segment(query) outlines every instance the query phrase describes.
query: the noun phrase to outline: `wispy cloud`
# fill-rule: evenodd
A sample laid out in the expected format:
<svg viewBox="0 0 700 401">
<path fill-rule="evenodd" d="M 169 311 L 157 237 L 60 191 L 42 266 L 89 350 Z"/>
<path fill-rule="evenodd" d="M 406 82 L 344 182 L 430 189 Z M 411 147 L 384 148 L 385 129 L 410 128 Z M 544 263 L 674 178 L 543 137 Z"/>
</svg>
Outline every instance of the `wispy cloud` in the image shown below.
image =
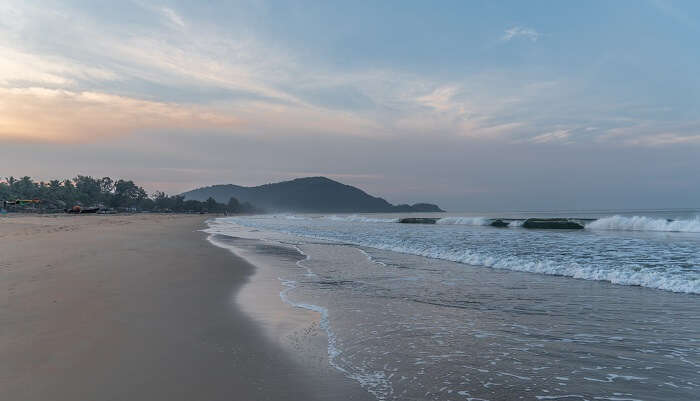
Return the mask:
<svg viewBox="0 0 700 401">
<path fill-rule="evenodd" d="M 117 76 L 114 71 L 98 66 L 93 66 L 72 60 L 67 60 L 61 57 L 39 56 L 16 49 L 0 45 L 0 57 L 3 61 L 0 65 L 0 85 L 8 87 L 24 83 L 45 85 L 51 87 L 65 87 L 74 85 L 81 81 L 108 81 L 115 80 Z"/>
<path fill-rule="evenodd" d="M 700 144 L 700 135 L 692 135 L 673 133 L 661 133 L 659 134 L 655 134 L 632 138 L 628 139 L 625 143 L 630 145 L 649 146 L 651 147 L 669 145 L 680 145 L 685 144 L 689 145 L 694 144 Z"/>
<path fill-rule="evenodd" d="M 515 26 L 508 29 L 507 28 L 501 38 L 504 41 L 509 41 L 518 38 L 523 38 L 535 42 L 540 38 L 541 34 L 534 29 L 520 26 Z"/>
<path fill-rule="evenodd" d="M 624 136 L 615 134 L 629 123 L 614 120 L 615 105 L 579 100 L 580 85 L 572 78 L 529 79 L 517 70 L 487 71 L 451 76 L 409 72 L 398 67 L 344 69 L 316 63 L 286 47 L 245 30 L 234 32 L 180 12 L 174 7 L 143 6 L 143 14 L 154 23 L 133 27 L 120 24 L 106 25 L 79 10 L 48 11 L 43 7 L 25 8 L 20 4 L 13 7 L 13 17 L 0 33 L 0 91 L 0 137 L 55 141 L 128 134 L 150 130 L 218 131 L 265 136 L 338 135 L 367 137 L 440 136 L 494 141 L 542 144 L 598 140 L 636 145 L 629 137 L 642 134 L 627 130 Z M 536 42 L 542 35 L 531 27 L 515 26 L 505 31 L 502 41 L 521 39 Z M 665 137 L 648 143 L 681 143 L 682 139 Z M 43 32 L 61 32 L 61 41 L 53 42 Z M 594 132 L 577 128 L 589 124 L 598 127 Z M 70 24 L 56 16 L 72 15 Z M 643 135 L 653 135 L 654 123 Z M 682 138 L 685 130 L 672 131 Z"/>
<path fill-rule="evenodd" d="M 566 129 L 560 129 L 558 130 L 538 135 L 528 140 L 533 143 L 539 143 L 560 142 L 568 140 L 570 136 L 570 130 Z"/>
<path fill-rule="evenodd" d="M 490 121 L 489 115 L 505 100 L 479 95 L 478 101 L 466 94 L 464 82 L 445 83 L 429 77 L 387 70 L 340 72 L 321 69 L 301 63 L 295 56 L 248 37 L 223 39 L 210 34 L 206 27 L 188 26 L 186 31 L 154 32 L 148 35 L 121 36 L 121 32 L 99 31 L 87 23 L 77 29 L 93 31 L 98 48 L 86 47 L 87 53 L 103 57 L 103 65 L 91 65 L 85 61 L 29 53 L 20 49 L 0 48 L 12 63 L 0 67 L 0 82 L 10 91 L 5 101 L 22 99 L 29 109 L 39 112 L 39 105 L 58 112 L 63 118 L 52 118 L 50 110 L 39 123 L 28 114 L 6 109 L 5 118 L 13 122 L 0 127 L 0 135 L 7 136 L 72 140 L 77 137 L 99 139 L 90 132 L 98 131 L 108 135 L 123 135 L 149 129 L 194 129 L 195 125 L 168 115 L 181 116 L 187 113 L 205 130 L 227 126 L 231 133 L 257 133 L 261 135 L 285 135 L 310 134 L 368 136 L 416 134 L 420 135 L 437 130 L 447 134 L 489 137 L 500 135 L 520 123 Z M 129 88 L 131 81 L 147 82 L 169 88 L 178 88 L 184 85 L 223 89 L 236 93 L 236 99 L 211 101 L 198 105 L 163 101 L 156 93 L 127 90 L 128 96 L 109 92 L 108 87 Z M 340 87 L 339 97 L 350 92 L 367 99 L 371 109 L 358 110 L 337 108 L 314 99 L 314 93 L 322 93 L 326 100 Z M 111 115 L 105 102 L 95 104 L 85 93 L 101 93 L 103 99 L 120 100 Z M 88 110 L 101 117 L 80 118 Z M 229 116 L 235 123 L 222 124 L 222 116 Z M 98 119 L 103 118 L 105 129 L 98 129 Z M 159 117 L 165 120 L 160 124 L 156 121 Z"/>
<path fill-rule="evenodd" d="M 169 21 L 178 26 L 183 27 L 185 26 L 185 23 L 181 16 L 172 9 L 171 8 L 163 7 L 161 10 L 164 15 Z"/>
<path fill-rule="evenodd" d="M 690 17 L 689 13 L 677 7 L 672 3 L 668 1 L 664 0 L 651 0 L 649 3 L 662 13 L 667 16 L 673 19 L 679 23 L 689 28 L 696 30 L 700 27 L 697 21 Z"/>
<path fill-rule="evenodd" d="M 24 88 L 0 89 L 0 137 L 15 141 L 19 140 L 57 142 L 93 142 L 98 140 L 136 131 L 171 129 L 200 129 L 205 126 L 211 129 L 234 129 L 242 125 L 241 121 L 227 113 L 207 108 L 144 100 L 96 92 L 77 92 L 59 89 L 49 89 L 37 87 Z"/>
<path fill-rule="evenodd" d="M 594 138 L 596 142 L 603 144 L 610 144 L 619 143 L 630 146 L 656 147 L 661 146 L 684 145 L 693 145 L 700 144 L 700 122 L 671 122 L 661 123 L 643 120 L 630 122 L 614 128 L 603 130 Z"/>
</svg>

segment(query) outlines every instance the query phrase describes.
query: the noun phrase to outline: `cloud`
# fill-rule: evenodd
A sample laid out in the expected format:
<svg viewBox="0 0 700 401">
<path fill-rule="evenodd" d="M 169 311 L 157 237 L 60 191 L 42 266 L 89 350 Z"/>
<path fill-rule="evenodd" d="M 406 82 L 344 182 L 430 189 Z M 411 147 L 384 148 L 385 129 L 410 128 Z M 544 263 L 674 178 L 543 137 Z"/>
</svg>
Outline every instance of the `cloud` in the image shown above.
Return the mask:
<svg viewBox="0 0 700 401">
<path fill-rule="evenodd" d="M 0 45 L 0 57 L 3 61 L 0 65 L 0 85 L 7 87 L 23 83 L 39 84 L 54 87 L 70 87 L 81 81 L 109 81 L 117 79 L 115 72 L 99 66 L 92 66 L 59 57 L 39 56 L 16 49 Z"/>
<path fill-rule="evenodd" d="M 650 3 L 653 6 L 659 11 L 665 15 L 673 19 L 677 22 L 689 28 L 696 30 L 699 28 L 698 22 L 690 17 L 690 14 L 686 10 L 682 10 L 671 3 L 667 1 L 663 0 L 651 0 Z"/>
<path fill-rule="evenodd" d="M 172 23 L 180 27 L 184 27 L 185 25 L 184 21 L 179 14 L 178 14 L 172 9 L 170 8 L 164 7 L 160 10 L 168 20 Z"/>
<path fill-rule="evenodd" d="M 567 129 L 560 129 L 558 130 L 541 134 L 529 139 L 529 142 L 536 143 L 541 143 L 558 142 L 565 141 L 569 139 L 571 130 Z"/>
<path fill-rule="evenodd" d="M 677 121 L 660 122 L 647 120 L 621 120 L 618 127 L 603 129 L 596 128 L 597 132 L 593 139 L 595 143 L 607 145 L 616 144 L 620 144 L 632 147 L 651 147 L 689 146 L 700 145 L 700 122 L 696 121 L 687 122 Z"/>
<path fill-rule="evenodd" d="M 453 85 L 451 86 L 441 86 L 437 88 L 430 93 L 416 98 L 416 101 L 437 111 L 446 111 L 454 109 L 455 105 L 453 99 L 459 88 Z"/>
<path fill-rule="evenodd" d="M 144 12 L 168 21 L 166 25 L 141 26 L 103 25 L 88 16 L 74 19 L 75 23 L 61 26 L 64 38 L 58 46 L 75 42 L 81 52 L 57 48 L 54 52 L 34 53 L 20 42 L 6 41 L 5 51 L 18 60 L 3 72 L 0 66 L 0 85 L 14 89 L 30 88 L 59 89 L 72 93 L 95 92 L 133 99 L 141 99 L 198 114 L 206 112 L 214 116 L 227 113 L 241 123 L 231 128 L 231 133 L 254 133 L 266 136 L 308 134 L 370 136 L 426 135 L 438 132 L 445 135 L 498 139 L 526 125 L 520 119 L 501 115 L 506 109 L 529 101 L 532 81 L 524 85 L 500 74 L 496 77 L 475 76 L 452 80 L 390 69 L 354 70 L 331 69 L 312 64 L 288 49 L 262 41 L 246 32 L 239 33 L 193 19 L 185 22 L 174 8 L 144 5 Z M 231 98 L 200 99 L 196 108 L 180 97 L 174 102 L 165 100 L 162 92 L 142 88 L 166 88 L 170 91 L 192 92 L 196 87 L 232 93 Z M 55 16 L 43 9 L 27 9 L 23 29 L 17 30 L 17 35 L 31 38 L 35 36 L 21 34 L 35 23 L 40 30 L 52 29 Z M 147 119 L 137 117 L 132 124 L 120 125 L 125 134 L 155 126 L 170 127 L 170 123 L 155 124 L 155 114 Z M 41 137 L 59 138 L 68 121 L 58 125 L 43 126 Z M 54 103 L 66 102 L 65 108 L 75 100 L 76 96 L 54 97 Z M 200 119 L 202 130 L 219 129 L 220 125 L 209 126 L 209 119 Z M 80 14 L 82 10 L 64 10 L 61 14 Z M 37 127 L 33 122 L 28 121 L 25 127 Z M 148 120 L 144 127 L 137 125 Z"/>
<path fill-rule="evenodd" d="M 501 38 L 504 41 L 509 41 L 513 39 L 520 38 L 528 39 L 533 42 L 537 41 L 541 35 L 540 33 L 533 29 L 520 26 L 515 26 L 510 28 L 505 31 Z"/>
<path fill-rule="evenodd" d="M 40 2 L 5 0 L 0 5 L 0 169 L 6 174 L 60 177 L 79 173 L 128 177 L 157 190 L 181 191 L 205 184 L 228 183 L 257 184 L 304 175 L 329 175 L 400 202 L 426 200 L 461 209 L 477 205 L 508 208 L 597 205 L 601 193 L 619 195 L 623 206 L 652 205 L 654 193 L 664 193 L 657 205 L 666 205 L 667 193 L 697 193 L 695 175 L 700 138 L 700 119 L 694 111 L 697 80 L 681 71 L 672 81 L 664 82 L 669 70 L 660 70 L 641 79 L 633 73 L 660 67 L 641 63 L 656 54 L 653 43 L 638 55 L 641 61 L 631 69 L 617 68 L 615 48 L 582 36 L 582 46 L 558 46 L 523 52 L 515 42 L 540 42 L 551 37 L 523 25 L 497 25 L 509 29 L 495 34 L 479 31 L 480 24 L 462 22 L 457 30 L 419 31 L 411 24 L 409 32 L 393 24 L 386 32 L 360 32 L 364 27 L 323 11 L 293 15 L 280 3 L 241 2 L 225 7 L 164 0 L 155 5 L 140 0 L 114 3 L 109 9 L 93 2 Z M 672 191 L 658 191 L 669 179 L 650 179 L 660 172 L 682 184 Z M 670 67 L 697 61 L 680 58 L 663 58 Z M 395 46 L 392 40 L 400 36 L 413 46 Z M 536 28 L 556 32 L 556 24 Z M 673 196 L 679 205 L 689 197 Z M 245 10 L 252 3 L 261 11 Z"/>
<path fill-rule="evenodd" d="M 633 138 L 673 131 L 680 138 L 693 134 L 692 128 L 669 128 L 650 120 L 642 133 L 627 129 L 631 123 L 619 117 L 631 113 L 597 95 L 594 100 L 580 95 L 591 84 L 565 75 L 528 76 L 528 72 L 515 69 L 496 69 L 453 75 L 413 72 L 399 66 L 385 65 L 380 68 L 347 68 L 329 65 L 250 30 L 199 20 L 193 15 L 172 7 L 141 6 L 139 17 L 153 24 L 106 23 L 83 9 L 52 10 L 34 7 L 14 6 L 12 22 L 0 34 L 0 88 L 3 94 L 0 112 L 0 138 L 73 142 L 77 138 L 96 140 L 104 137 L 156 130 L 223 131 L 231 135 L 259 135 L 267 138 L 313 135 L 404 138 L 409 136 L 472 139 L 505 143 L 623 143 L 634 147 L 643 143 Z M 516 26 L 504 31 L 503 42 L 522 38 L 536 42 L 542 34 L 530 28 Z M 645 140 L 645 144 L 681 143 L 681 139 Z M 583 126 L 595 126 L 597 130 L 585 131 Z M 45 32 L 56 32 L 57 40 Z"/>
<path fill-rule="evenodd" d="M 0 89 L 0 138 L 16 141 L 71 142 L 79 142 L 88 143 L 115 136 L 122 136 L 137 131 L 160 129 L 198 130 L 203 126 L 213 129 L 231 129 L 242 125 L 241 121 L 225 113 L 198 107 L 144 100 L 96 92 L 75 92 L 66 90 L 31 87 L 24 88 Z"/>
<path fill-rule="evenodd" d="M 665 133 L 646 135 L 627 139 L 624 143 L 630 145 L 654 147 L 668 145 L 680 145 L 685 144 L 689 145 L 696 144 L 700 144 L 700 134 L 693 135 L 674 133 Z"/>
</svg>

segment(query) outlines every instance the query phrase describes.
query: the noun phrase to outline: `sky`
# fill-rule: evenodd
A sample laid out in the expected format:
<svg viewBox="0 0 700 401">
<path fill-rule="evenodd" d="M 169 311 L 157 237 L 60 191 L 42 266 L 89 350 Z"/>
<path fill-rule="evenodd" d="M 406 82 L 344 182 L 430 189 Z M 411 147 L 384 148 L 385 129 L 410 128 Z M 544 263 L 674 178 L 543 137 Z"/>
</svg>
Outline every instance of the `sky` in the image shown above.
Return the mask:
<svg viewBox="0 0 700 401">
<path fill-rule="evenodd" d="M 700 2 L 660 0 L 563 2 L 557 1 L 257 1 L 4 1 L 0 5 L 0 177 L 29 175 L 38 180 L 88 175 L 132 179 L 150 191 L 163 190 L 172 194 L 211 184 L 256 185 L 305 176 L 325 176 L 356 186 L 395 203 L 434 202 L 452 211 L 689 208 L 700 208 Z"/>
</svg>

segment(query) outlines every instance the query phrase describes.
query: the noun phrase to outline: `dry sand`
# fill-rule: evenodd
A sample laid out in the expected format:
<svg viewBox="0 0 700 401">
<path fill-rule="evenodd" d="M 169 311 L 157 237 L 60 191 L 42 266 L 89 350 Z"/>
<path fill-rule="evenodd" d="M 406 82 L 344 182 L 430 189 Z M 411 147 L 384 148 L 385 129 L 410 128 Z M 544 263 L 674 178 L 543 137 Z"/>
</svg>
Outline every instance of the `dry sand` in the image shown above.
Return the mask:
<svg viewBox="0 0 700 401">
<path fill-rule="evenodd" d="M 0 216 L 0 398 L 4 400 L 325 400 L 371 399 L 357 384 L 333 371 L 319 372 L 301 365 L 297 358 L 266 338 L 251 317 L 241 312 L 234 301 L 237 290 L 248 280 L 256 268 L 229 252 L 209 244 L 198 230 L 204 227 L 204 217 L 167 215 L 101 216 Z"/>
</svg>

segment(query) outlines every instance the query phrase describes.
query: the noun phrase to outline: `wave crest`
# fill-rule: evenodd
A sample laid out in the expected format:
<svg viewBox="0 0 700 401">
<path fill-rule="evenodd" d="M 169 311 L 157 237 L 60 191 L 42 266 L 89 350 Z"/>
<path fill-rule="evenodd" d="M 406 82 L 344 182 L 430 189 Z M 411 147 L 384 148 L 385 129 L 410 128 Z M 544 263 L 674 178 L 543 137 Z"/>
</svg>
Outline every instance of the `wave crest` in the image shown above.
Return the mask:
<svg viewBox="0 0 700 401">
<path fill-rule="evenodd" d="M 598 230 L 644 231 L 679 232 L 700 232 L 700 217 L 688 220 L 674 220 L 670 221 L 665 219 L 653 218 L 642 216 L 625 217 L 616 214 L 615 216 L 605 217 L 592 222 L 586 225 L 586 229 Z"/>
<path fill-rule="evenodd" d="M 321 218 L 334 221 L 352 222 L 375 223 L 395 223 L 400 220 L 397 218 L 381 218 L 369 217 L 358 215 L 351 215 L 343 216 L 332 215 L 328 216 L 324 216 Z"/>
<path fill-rule="evenodd" d="M 486 226 L 490 224 L 492 220 L 485 217 L 469 217 L 451 216 L 438 219 L 436 224 L 449 225 L 463 225 L 482 226 Z"/>
</svg>

